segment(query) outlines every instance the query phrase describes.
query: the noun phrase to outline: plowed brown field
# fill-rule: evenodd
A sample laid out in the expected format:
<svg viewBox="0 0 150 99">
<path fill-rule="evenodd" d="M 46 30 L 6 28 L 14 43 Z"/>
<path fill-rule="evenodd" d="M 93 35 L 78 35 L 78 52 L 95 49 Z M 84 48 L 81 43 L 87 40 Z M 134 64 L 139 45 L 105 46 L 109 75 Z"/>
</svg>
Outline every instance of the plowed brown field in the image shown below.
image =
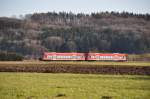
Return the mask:
<svg viewBox="0 0 150 99">
<path fill-rule="evenodd" d="M 39 62 L 0 62 L 0 72 L 33 72 L 50 73 L 72 73 L 89 74 L 121 74 L 138 75 L 150 75 L 150 66 L 148 62 L 146 66 L 146 63 L 137 63 L 137 65 L 134 63 L 130 63 L 124 62 L 126 63 L 116 62 L 41 62 L 37 61 Z"/>
</svg>

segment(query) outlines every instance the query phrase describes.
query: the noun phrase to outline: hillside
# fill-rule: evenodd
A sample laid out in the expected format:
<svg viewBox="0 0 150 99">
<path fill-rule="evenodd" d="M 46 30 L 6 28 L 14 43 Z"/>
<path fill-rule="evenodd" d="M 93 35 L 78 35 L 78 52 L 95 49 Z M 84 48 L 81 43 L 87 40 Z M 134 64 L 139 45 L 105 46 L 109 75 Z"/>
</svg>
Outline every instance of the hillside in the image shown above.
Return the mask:
<svg viewBox="0 0 150 99">
<path fill-rule="evenodd" d="M 38 13 L 26 15 L 24 18 L 20 19 L 1 17 L 0 20 L 0 51 L 15 52 L 23 55 L 27 58 L 38 58 L 45 51 L 68 52 L 103 52 L 138 53 L 150 53 L 150 15 L 148 14 L 142 15 L 144 14 L 136 14 L 125 12 L 120 13 L 114 12 L 110 12 L 112 13 L 107 12 L 93 13 L 89 15 L 80 13 L 81 14 L 77 14 L 62 12 L 58 13 L 52 12 L 46 13 Z"/>
</svg>

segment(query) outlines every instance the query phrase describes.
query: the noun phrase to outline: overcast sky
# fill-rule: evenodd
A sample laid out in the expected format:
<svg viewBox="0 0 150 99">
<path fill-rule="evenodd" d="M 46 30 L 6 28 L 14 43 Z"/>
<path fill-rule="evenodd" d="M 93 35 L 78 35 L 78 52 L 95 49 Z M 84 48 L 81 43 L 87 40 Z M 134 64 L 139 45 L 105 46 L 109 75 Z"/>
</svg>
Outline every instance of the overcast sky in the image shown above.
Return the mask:
<svg viewBox="0 0 150 99">
<path fill-rule="evenodd" d="M 120 12 L 125 11 L 136 13 L 140 13 L 144 14 L 145 13 L 149 13 L 150 15 L 150 0 L 0 0 L 0 16 L 10 16 L 14 15 L 18 16 L 22 14 L 22 15 L 27 14 L 29 14 L 37 12 L 53 12 L 51 11 L 59 12 L 61 11 L 70 12 L 70 11 L 74 13 L 88 13 L 90 14 L 91 12 L 112 11 L 116 11 Z"/>
</svg>

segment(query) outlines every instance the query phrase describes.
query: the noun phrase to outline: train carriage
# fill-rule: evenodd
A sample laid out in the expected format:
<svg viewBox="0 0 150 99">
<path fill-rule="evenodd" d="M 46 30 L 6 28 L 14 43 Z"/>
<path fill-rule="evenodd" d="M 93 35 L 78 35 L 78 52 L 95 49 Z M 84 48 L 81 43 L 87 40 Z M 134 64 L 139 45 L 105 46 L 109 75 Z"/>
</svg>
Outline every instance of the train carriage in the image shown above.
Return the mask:
<svg viewBox="0 0 150 99">
<path fill-rule="evenodd" d="M 114 53 L 89 53 L 88 56 L 87 60 L 104 60 L 117 61 L 126 61 L 127 59 L 127 55 L 126 54 Z"/>
<path fill-rule="evenodd" d="M 85 60 L 85 58 L 84 53 L 61 53 L 51 52 L 48 52 L 44 53 L 43 61 L 44 60 Z"/>
</svg>

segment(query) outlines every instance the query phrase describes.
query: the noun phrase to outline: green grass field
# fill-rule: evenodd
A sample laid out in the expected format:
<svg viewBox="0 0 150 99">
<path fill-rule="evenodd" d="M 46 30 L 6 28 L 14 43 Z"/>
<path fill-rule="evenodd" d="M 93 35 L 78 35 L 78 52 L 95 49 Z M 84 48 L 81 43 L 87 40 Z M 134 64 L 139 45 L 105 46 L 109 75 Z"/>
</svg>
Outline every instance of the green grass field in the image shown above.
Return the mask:
<svg viewBox="0 0 150 99">
<path fill-rule="evenodd" d="M 150 76 L 141 76 L 131 75 L 133 76 L 127 75 L 109 75 L 79 74 L 61 74 L 41 73 L 7 73 L 1 72 L 0 75 L 0 99 L 149 99 L 150 97 Z"/>
<path fill-rule="evenodd" d="M 62 65 L 66 66 L 64 65 L 69 65 L 72 66 L 70 65 L 82 66 L 80 65 L 85 66 L 150 66 L 150 62 L 111 62 L 95 61 L 15 61 L 17 62 L 13 61 L 4 61 L 2 62 L 1 60 L 0 65 L 1 66 L 34 66 L 32 65 L 40 66 L 48 66 L 53 65 L 57 66 L 58 64 L 58 66 Z"/>
</svg>

